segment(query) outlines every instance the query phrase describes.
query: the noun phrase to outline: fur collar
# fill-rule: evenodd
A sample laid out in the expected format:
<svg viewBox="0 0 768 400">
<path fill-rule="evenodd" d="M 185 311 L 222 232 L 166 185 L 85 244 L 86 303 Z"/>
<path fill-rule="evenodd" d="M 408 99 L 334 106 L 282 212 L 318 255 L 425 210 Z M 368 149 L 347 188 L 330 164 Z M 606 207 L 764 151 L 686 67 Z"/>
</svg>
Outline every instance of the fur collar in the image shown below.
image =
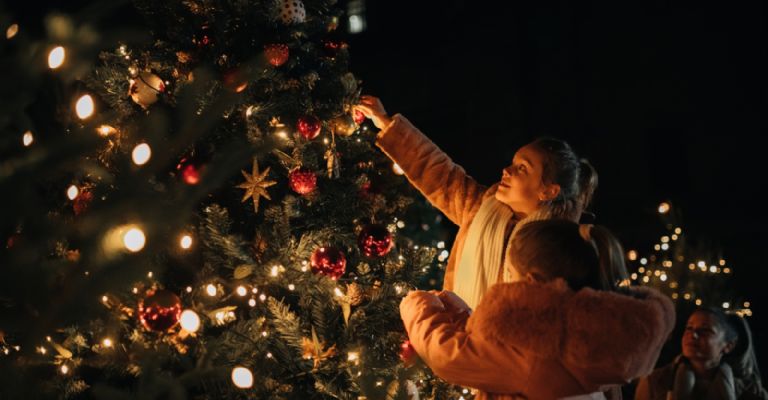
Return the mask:
<svg viewBox="0 0 768 400">
<path fill-rule="evenodd" d="M 547 283 L 515 282 L 494 285 L 487 293 L 468 322 L 467 329 L 506 346 L 512 346 L 539 357 L 561 360 L 564 365 L 588 373 L 592 371 L 611 371 L 612 376 L 618 376 L 626 380 L 648 373 L 652 370 L 662 346 L 673 328 L 675 316 L 673 304 L 668 298 L 657 291 L 649 288 L 632 288 L 632 295 L 596 290 L 586 288 L 574 293 L 562 279 Z"/>
</svg>

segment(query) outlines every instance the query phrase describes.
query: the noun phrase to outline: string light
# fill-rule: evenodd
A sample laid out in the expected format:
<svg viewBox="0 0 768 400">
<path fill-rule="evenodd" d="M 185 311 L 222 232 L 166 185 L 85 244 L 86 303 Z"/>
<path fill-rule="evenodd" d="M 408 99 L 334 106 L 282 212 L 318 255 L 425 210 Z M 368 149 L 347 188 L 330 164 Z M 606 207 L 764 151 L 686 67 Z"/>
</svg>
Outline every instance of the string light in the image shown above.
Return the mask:
<svg viewBox="0 0 768 400">
<path fill-rule="evenodd" d="M 265 331 L 262 331 L 261 333 L 262 337 L 267 337 L 268 335 L 269 334 Z"/>
<path fill-rule="evenodd" d="M 93 99 L 90 94 L 85 94 L 78 99 L 76 103 L 76 113 L 79 118 L 84 120 L 88 118 L 93 115 L 95 108 Z"/>
<path fill-rule="evenodd" d="M 344 295 L 344 293 L 339 289 L 341 288 L 336 287 L 334 290 L 335 295 L 338 297 L 343 297 Z"/>
<path fill-rule="evenodd" d="M 669 211 L 671 207 L 669 203 L 666 202 L 662 202 L 658 207 L 658 212 L 661 214 L 665 214 Z"/>
<path fill-rule="evenodd" d="M 258 289 L 259 288 L 256 287 L 252 288 L 251 292 L 254 294 L 257 294 L 258 293 Z"/>
<path fill-rule="evenodd" d="M 751 304 L 749 304 L 751 303 L 747 301 L 743 303 L 743 305 L 745 308 L 749 308 Z"/>
<path fill-rule="evenodd" d="M 709 271 L 712 273 L 716 273 L 717 271 L 717 267 L 713 265 L 711 267 L 710 265 Z"/>
<path fill-rule="evenodd" d="M 279 271 L 278 266 L 273 266 L 271 269 L 270 275 L 274 277 L 276 277 L 277 276 Z"/>
<path fill-rule="evenodd" d="M 661 242 L 664 243 L 668 243 L 670 239 L 668 236 L 662 236 L 661 238 Z"/>
<path fill-rule="evenodd" d="M 357 352 L 348 352 L 348 361 L 354 362 L 359 360 L 359 353 Z"/>
<path fill-rule="evenodd" d="M 6 38 L 10 40 L 11 39 L 18 33 L 19 28 L 18 24 L 14 23 L 7 28 L 6 33 Z"/>
<path fill-rule="evenodd" d="M 60 372 L 63 374 L 67 374 L 69 372 L 69 368 L 66 364 L 62 364 L 60 368 Z"/>
<path fill-rule="evenodd" d="M 185 250 L 190 248 L 192 245 L 192 238 L 190 235 L 186 234 L 181 237 L 180 242 L 180 247 Z"/>
<path fill-rule="evenodd" d="M 628 260 L 633 261 L 637 260 L 637 256 L 638 256 L 637 252 L 634 250 L 630 250 L 627 254 L 627 256 Z"/>
<path fill-rule="evenodd" d="M 79 190 L 77 186 L 75 185 L 70 185 L 66 192 L 69 200 L 75 200 L 79 194 Z"/>
<path fill-rule="evenodd" d="M 217 290 L 216 286 L 212 284 L 208 284 L 206 287 L 206 292 L 209 296 L 213 297 L 217 295 Z"/>
<path fill-rule="evenodd" d="M 191 293 L 193 290 L 194 289 L 190 286 L 189 285 L 186 289 L 187 294 L 188 293 Z"/>
<path fill-rule="evenodd" d="M 263 303 L 266 299 L 266 295 L 262 294 L 259 297 L 259 298 Z"/>
<path fill-rule="evenodd" d="M 440 262 L 444 262 L 449 256 L 449 252 L 446 250 L 442 250 L 438 257 L 438 259 Z"/>
<path fill-rule="evenodd" d="M 266 357 L 271 359 L 273 356 L 271 352 L 268 352 L 266 355 Z"/>
<path fill-rule="evenodd" d="M 136 146 L 135 146 L 132 152 L 132 159 L 135 164 L 140 166 L 146 164 L 149 160 L 151 156 L 151 150 L 150 146 L 146 143 L 142 143 Z"/>
<path fill-rule="evenodd" d="M 393 163 L 392 168 L 393 172 L 397 175 L 404 175 L 405 172 L 404 171 L 397 163 Z"/>
<path fill-rule="evenodd" d="M 699 306 L 702 304 L 702 300 L 700 299 L 696 299 L 695 302 L 696 305 Z"/>
<path fill-rule="evenodd" d="M 23 145 L 26 147 L 30 146 L 34 141 L 34 137 L 31 131 L 27 131 L 23 134 L 22 141 Z"/>
<path fill-rule="evenodd" d="M 109 338 L 105 338 L 104 340 L 103 338 L 102 344 L 104 347 L 111 348 L 113 345 L 113 343 L 111 339 Z"/>
<path fill-rule="evenodd" d="M 252 387 L 254 382 L 254 378 L 252 372 L 247 368 L 238 366 L 232 369 L 231 378 L 234 384 L 239 388 L 243 389 L 247 389 Z"/>
<path fill-rule="evenodd" d="M 437 243 L 437 248 L 439 249 L 443 249 L 445 246 L 445 242 L 443 241 L 441 241 Z"/>
<path fill-rule="evenodd" d="M 195 333 L 200 327 L 200 316 L 197 315 L 197 313 L 191 310 L 184 310 L 179 318 L 179 323 L 184 330 L 191 333 Z"/>
<path fill-rule="evenodd" d="M 722 305 L 722 308 L 727 309 L 731 306 L 730 305 L 728 302 L 724 302 Z"/>
<path fill-rule="evenodd" d="M 147 275 L 147 277 L 151 279 L 153 276 L 153 272 L 151 271 L 149 271 Z"/>
<path fill-rule="evenodd" d="M 661 245 L 661 249 L 665 251 L 669 249 L 669 245 L 668 243 L 664 243 Z"/>
<path fill-rule="evenodd" d="M 723 266 L 727 263 L 726 262 L 724 259 L 720 259 L 719 261 L 719 265 L 722 266 Z"/>
<path fill-rule="evenodd" d="M 146 241 L 145 235 L 141 229 L 137 227 L 131 227 L 123 236 L 123 244 L 125 248 L 132 252 L 137 252 L 143 249 L 145 245 Z"/>
<path fill-rule="evenodd" d="M 248 293 L 247 289 L 243 286 L 238 286 L 236 290 L 237 294 L 242 297 L 242 296 L 246 296 Z"/>
<path fill-rule="evenodd" d="M 642 274 L 643 273 L 645 272 L 645 268 L 643 267 L 639 267 L 638 270 L 638 272 Z"/>
<path fill-rule="evenodd" d="M 104 137 L 110 136 L 111 135 L 117 132 L 116 128 L 113 127 L 109 125 L 100 125 L 100 126 L 95 129 L 98 133 L 98 134 Z"/>
<path fill-rule="evenodd" d="M 642 265 L 646 265 L 648 261 L 646 258 L 641 258 L 640 260 L 640 264 Z"/>
<path fill-rule="evenodd" d="M 631 279 L 633 280 L 637 280 L 638 277 L 637 273 L 632 273 L 631 275 Z"/>
<path fill-rule="evenodd" d="M 255 307 L 256 303 L 256 300 L 252 298 L 250 299 L 249 299 L 248 303 L 250 307 Z"/>
<path fill-rule="evenodd" d="M 48 65 L 50 69 L 56 69 L 60 67 L 64 63 L 66 54 L 64 47 L 60 46 L 57 46 L 49 52 L 48 61 Z"/>
<path fill-rule="evenodd" d="M 37 351 L 41 354 L 45 355 L 47 352 L 46 348 L 42 346 L 39 346 L 37 349 Z"/>
<path fill-rule="evenodd" d="M 679 235 L 682 233 L 682 229 L 680 227 L 676 227 L 678 228 L 675 228 L 674 232 Z"/>
<path fill-rule="evenodd" d="M 289 284 L 288 287 L 289 290 L 291 291 L 295 290 L 295 285 L 293 284 Z"/>
<path fill-rule="evenodd" d="M 729 274 L 731 273 L 731 269 L 726 267 L 726 268 L 723 269 L 723 271 L 725 274 Z"/>
</svg>

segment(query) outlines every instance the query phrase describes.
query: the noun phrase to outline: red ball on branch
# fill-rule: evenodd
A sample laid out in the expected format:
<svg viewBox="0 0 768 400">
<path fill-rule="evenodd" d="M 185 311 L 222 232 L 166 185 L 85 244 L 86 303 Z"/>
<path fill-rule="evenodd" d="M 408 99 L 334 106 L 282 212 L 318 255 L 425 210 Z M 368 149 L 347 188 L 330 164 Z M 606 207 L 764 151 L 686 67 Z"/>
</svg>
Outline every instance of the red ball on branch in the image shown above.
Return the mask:
<svg viewBox="0 0 768 400">
<path fill-rule="evenodd" d="M 393 244 L 393 240 L 392 235 L 385 226 L 377 224 L 372 224 L 364 227 L 361 231 L 358 237 L 358 245 L 362 253 L 367 257 L 382 257 L 388 254 L 392 248 Z"/>
<path fill-rule="evenodd" d="M 365 116 L 362 112 L 358 110 L 354 110 L 353 113 L 353 119 L 356 124 L 361 124 L 365 121 L 366 117 Z"/>
<path fill-rule="evenodd" d="M 204 168 L 204 164 L 189 157 L 183 157 L 179 162 L 176 167 L 178 173 L 183 182 L 189 185 L 195 185 L 200 182 L 201 174 Z"/>
<path fill-rule="evenodd" d="M 321 247 L 315 250 L 311 256 L 310 261 L 310 266 L 313 273 L 327 276 L 335 281 L 345 273 L 346 265 L 346 259 L 344 253 L 336 247 L 328 246 L 330 247 Z"/>
<path fill-rule="evenodd" d="M 317 187 L 317 177 L 315 173 L 308 169 L 304 168 L 299 168 L 292 171 L 289 175 L 289 187 L 295 192 L 302 195 L 308 194 L 314 191 Z"/>
<path fill-rule="evenodd" d="M 269 44 L 264 46 L 264 50 L 265 56 L 270 64 L 276 67 L 283 65 L 288 60 L 289 56 L 289 47 L 284 44 Z"/>
<path fill-rule="evenodd" d="M 406 339 L 401 345 L 400 349 L 399 357 L 406 367 L 412 366 L 416 363 L 418 359 L 418 355 L 412 345 L 410 341 Z"/>
<path fill-rule="evenodd" d="M 140 301 L 138 307 L 138 316 L 140 321 L 147 329 L 158 332 L 163 332 L 167 331 L 178 323 L 182 312 L 181 299 L 173 292 L 163 289 L 147 292 L 147 297 Z"/>
<path fill-rule="evenodd" d="M 321 131 L 322 125 L 321 121 L 317 117 L 311 116 L 304 116 L 299 118 L 297 124 L 297 128 L 299 132 L 305 139 L 310 140 L 314 139 L 319 135 Z"/>
</svg>

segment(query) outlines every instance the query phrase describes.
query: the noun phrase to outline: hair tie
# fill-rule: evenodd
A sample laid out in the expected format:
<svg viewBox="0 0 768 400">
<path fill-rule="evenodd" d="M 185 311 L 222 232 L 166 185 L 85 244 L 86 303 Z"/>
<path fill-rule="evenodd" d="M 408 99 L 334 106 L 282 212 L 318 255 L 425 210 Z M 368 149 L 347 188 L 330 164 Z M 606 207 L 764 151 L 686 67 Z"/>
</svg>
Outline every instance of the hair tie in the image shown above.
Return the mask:
<svg viewBox="0 0 768 400">
<path fill-rule="evenodd" d="M 580 224 L 579 227 L 579 233 L 580 235 L 585 241 L 590 242 L 592 241 L 591 234 L 591 230 L 593 226 L 592 224 Z"/>
</svg>

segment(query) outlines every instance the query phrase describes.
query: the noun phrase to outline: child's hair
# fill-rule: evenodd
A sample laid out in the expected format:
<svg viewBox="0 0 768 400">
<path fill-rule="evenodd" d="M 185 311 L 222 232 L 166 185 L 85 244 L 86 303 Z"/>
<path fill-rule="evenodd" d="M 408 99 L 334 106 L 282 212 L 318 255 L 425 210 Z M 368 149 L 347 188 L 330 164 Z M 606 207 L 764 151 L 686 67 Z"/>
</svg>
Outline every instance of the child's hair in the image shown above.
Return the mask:
<svg viewBox="0 0 768 400">
<path fill-rule="evenodd" d="M 722 361 L 727 363 L 731 366 L 734 375 L 747 390 L 755 385 L 761 386 L 761 377 L 752 340 L 751 330 L 745 318 L 742 317 L 736 313 L 727 313 L 717 307 L 702 307 L 696 309 L 691 315 L 698 313 L 706 313 L 713 317 L 717 324 L 725 333 L 725 342 L 735 342 L 734 348 L 727 354 L 723 357 Z"/>
<path fill-rule="evenodd" d="M 548 201 L 549 214 L 553 217 L 562 218 L 578 221 L 581 215 L 589 204 L 598 183 L 598 177 L 596 171 L 586 159 L 579 159 L 568 143 L 562 140 L 553 138 L 540 138 L 533 141 L 530 145 L 541 153 L 544 159 L 542 179 L 545 184 L 550 184 L 554 183 L 560 185 L 560 192 L 556 198 Z"/>
<path fill-rule="evenodd" d="M 511 265 L 522 275 L 530 274 L 535 280 L 544 282 L 562 277 L 574 291 L 586 287 L 601 290 L 611 290 L 618 291 L 628 280 L 622 247 L 616 238 L 605 228 L 600 226 L 582 225 L 563 219 L 552 219 L 527 222 L 519 228 L 511 240 L 507 252 Z"/>
</svg>

